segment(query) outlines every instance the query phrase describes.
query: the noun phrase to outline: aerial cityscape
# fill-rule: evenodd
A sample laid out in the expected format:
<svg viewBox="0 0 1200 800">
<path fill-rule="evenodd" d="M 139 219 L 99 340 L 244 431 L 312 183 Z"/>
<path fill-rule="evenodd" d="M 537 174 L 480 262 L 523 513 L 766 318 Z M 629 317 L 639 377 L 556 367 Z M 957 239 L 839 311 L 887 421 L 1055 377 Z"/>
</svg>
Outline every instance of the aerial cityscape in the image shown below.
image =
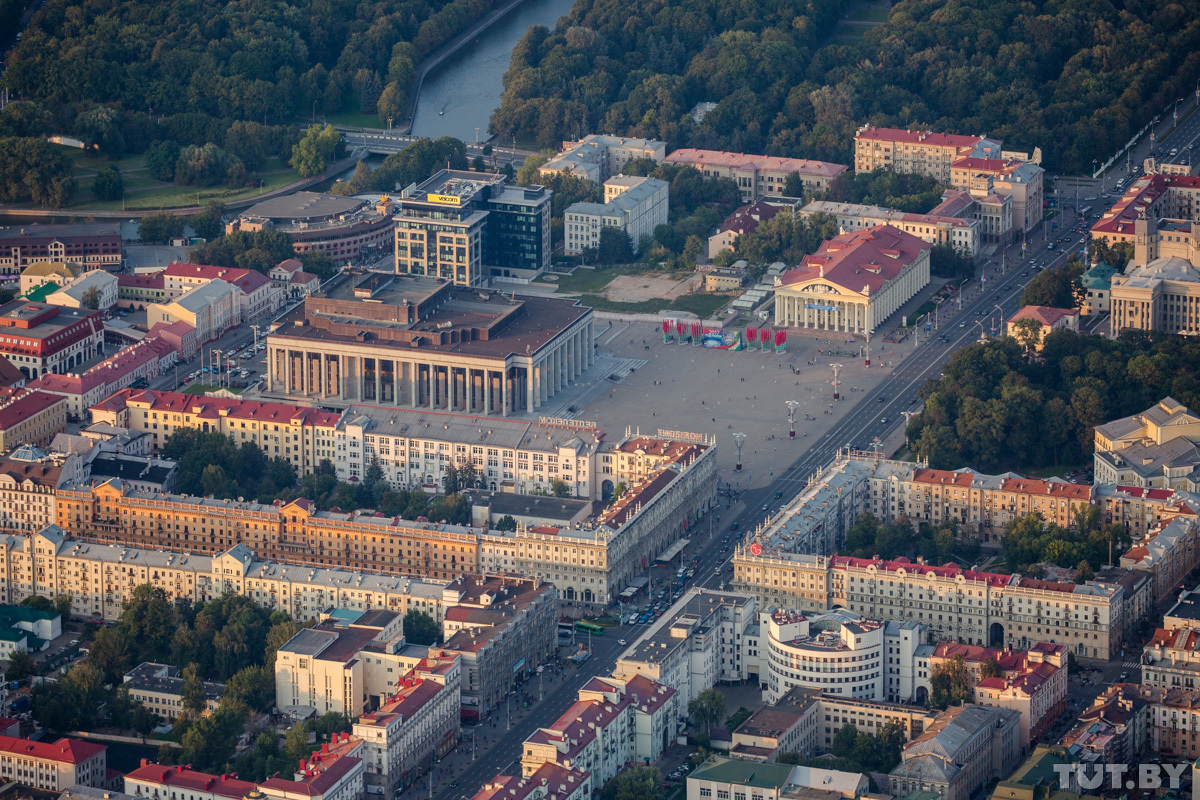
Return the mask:
<svg viewBox="0 0 1200 800">
<path fill-rule="evenodd" d="M 1200 163 L 1200 0 L 1167 5 L 900 0 L 746 3 L 680 0 L 211 0 L 0 0 L 0 800 L 1200 800 Z"/>
</svg>

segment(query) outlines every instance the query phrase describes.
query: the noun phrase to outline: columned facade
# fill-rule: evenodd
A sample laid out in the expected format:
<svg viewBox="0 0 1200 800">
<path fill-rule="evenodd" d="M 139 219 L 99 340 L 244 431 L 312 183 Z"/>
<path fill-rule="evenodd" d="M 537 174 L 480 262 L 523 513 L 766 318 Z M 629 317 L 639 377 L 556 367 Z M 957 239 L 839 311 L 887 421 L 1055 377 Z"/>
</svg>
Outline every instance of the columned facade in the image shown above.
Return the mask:
<svg viewBox="0 0 1200 800">
<path fill-rule="evenodd" d="M 507 416 L 511 413 L 534 413 L 594 364 L 594 323 L 590 314 L 558 334 L 532 353 L 501 356 L 466 355 L 367 343 L 353 345 L 274 334 L 268 338 L 267 391 L 293 400 L 302 398 L 333 406 L 355 403 L 436 410 L 468 414 Z"/>
</svg>

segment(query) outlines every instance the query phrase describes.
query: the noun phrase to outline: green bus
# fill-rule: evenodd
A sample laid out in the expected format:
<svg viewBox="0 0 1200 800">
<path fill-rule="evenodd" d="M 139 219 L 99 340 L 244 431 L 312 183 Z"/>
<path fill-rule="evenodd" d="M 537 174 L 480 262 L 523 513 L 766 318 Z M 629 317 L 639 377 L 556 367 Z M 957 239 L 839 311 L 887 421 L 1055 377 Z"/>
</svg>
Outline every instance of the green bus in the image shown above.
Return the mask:
<svg viewBox="0 0 1200 800">
<path fill-rule="evenodd" d="M 579 620 L 574 623 L 575 630 L 580 632 L 587 633 L 597 636 L 603 635 L 605 630 L 601 625 L 583 620 Z"/>
</svg>

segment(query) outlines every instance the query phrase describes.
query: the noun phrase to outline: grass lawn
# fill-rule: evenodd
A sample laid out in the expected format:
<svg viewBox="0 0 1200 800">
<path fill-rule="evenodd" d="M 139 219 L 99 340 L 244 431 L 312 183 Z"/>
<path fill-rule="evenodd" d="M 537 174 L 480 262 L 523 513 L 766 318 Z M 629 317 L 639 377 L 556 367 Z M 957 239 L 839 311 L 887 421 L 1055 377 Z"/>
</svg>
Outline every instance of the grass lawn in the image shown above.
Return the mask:
<svg viewBox="0 0 1200 800">
<path fill-rule="evenodd" d="M 201 384 L 194 384 L 183 390 L 183 394 L 204 395 L 209 392 L 214 392 L 224 388 L 229 388 L 229 390 L 235 394 L 239 394 L 240 390 L 227 387 L 221 387 L 213 385 Z"/>
<path fill-rule="evenodd" d="M 344 111 L 336 114 L 324 115 L 325 120 L 329 124 L 381 129 L 386 129 L 386 123 L 380 121 L 378 115 L 349 111 Z M 304 125 L 311 125 L 311 118 Z"/>
<path fill-rule="evenodd" d="M 689 311 L 702 318 L 707 318 L 730 299 L 726 296 L 721 295 L 699 294 L 686 295 L 669 302 L 662 300 L 651 300 L 634 303 L 626 303 L 611 301 L 597 294 L 586 293 L 579 296 L 580 302 L 597 310 L 619 313 L 655 313 L 661 310 Z"/>
<path fill-rule="evenodd" d="M 882 23 L 887 22 L 889 14 L 888 9 L 872 8 L 868 9 L 858 9 L 848 17 L 851 21 L 866 22 L 875 22 Z"/>
<path fill-rule="evenodd" d="M 1068 472 L 1084 470 L 1091 466 L 1091 462 L 1064 462 L 1037 469 L 1023 469 L 1015 470 L 1032 478 L 1039 478 L 1062 477 Z"/>
<path fill-rule="evenodd" d="M 846 22 L 842 24 L 838 31 L 838 38 L 845 37 L 861 38 L 869 30 L 877 26 L 867 23 Z"/>
<path fill-rule="evenodd" d="M 214 199 L 226 203 L 255 197 L 261 193 L 258 186 L 236 189 L 221 187 L 200 188 L 167 184 L 151 180 L 148 184 L 142 184 L 140 176 L 134 176 L 132 188 L 136 189 L 143 185 L 154 187 L 128 192 L 124 200 L 98 202 L 90 200 L 90 184 L 81 186 L 84 191 L 69 208 L 88 208 L 100 210 L 169 208 L 195 206 L 198 202 L 202 206 Z M 299 174 L 292 169 L 262 176 L 263 183 L 261 191 L 265 192 L 280 188 L 300 179 Z"/>
<path fill-rule="evenodd" d="M 544 276 L 539 278 L 539 282 L 549 283 L 558 287 L 557 291 L 561 293 L 595 293 L 601 291 L 610 281 L 619 276 L 639 274 L 646 271 L 642 265 L 629 265 L 629 266 L 600 269 L 593 269 L 577 268 L 572 275 L 558 275 L 556 281 L 546 281 Z"/>
</svg>

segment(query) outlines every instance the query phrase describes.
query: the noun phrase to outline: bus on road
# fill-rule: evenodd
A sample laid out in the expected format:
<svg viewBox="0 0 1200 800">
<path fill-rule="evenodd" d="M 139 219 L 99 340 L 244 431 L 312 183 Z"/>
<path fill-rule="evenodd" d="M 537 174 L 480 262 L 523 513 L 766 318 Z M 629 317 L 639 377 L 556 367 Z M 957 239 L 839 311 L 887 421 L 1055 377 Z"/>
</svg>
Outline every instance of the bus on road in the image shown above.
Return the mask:
<svg viewBox="0 0 1200 800">
<path fill-rule="evenodd" d="M 574 629 L 579 632 L 588 633 L 597 636 L 603 635 L 604 629 L 601 625 L 583 620 L 579 620 L 574 623 Z"/>
</svg>

